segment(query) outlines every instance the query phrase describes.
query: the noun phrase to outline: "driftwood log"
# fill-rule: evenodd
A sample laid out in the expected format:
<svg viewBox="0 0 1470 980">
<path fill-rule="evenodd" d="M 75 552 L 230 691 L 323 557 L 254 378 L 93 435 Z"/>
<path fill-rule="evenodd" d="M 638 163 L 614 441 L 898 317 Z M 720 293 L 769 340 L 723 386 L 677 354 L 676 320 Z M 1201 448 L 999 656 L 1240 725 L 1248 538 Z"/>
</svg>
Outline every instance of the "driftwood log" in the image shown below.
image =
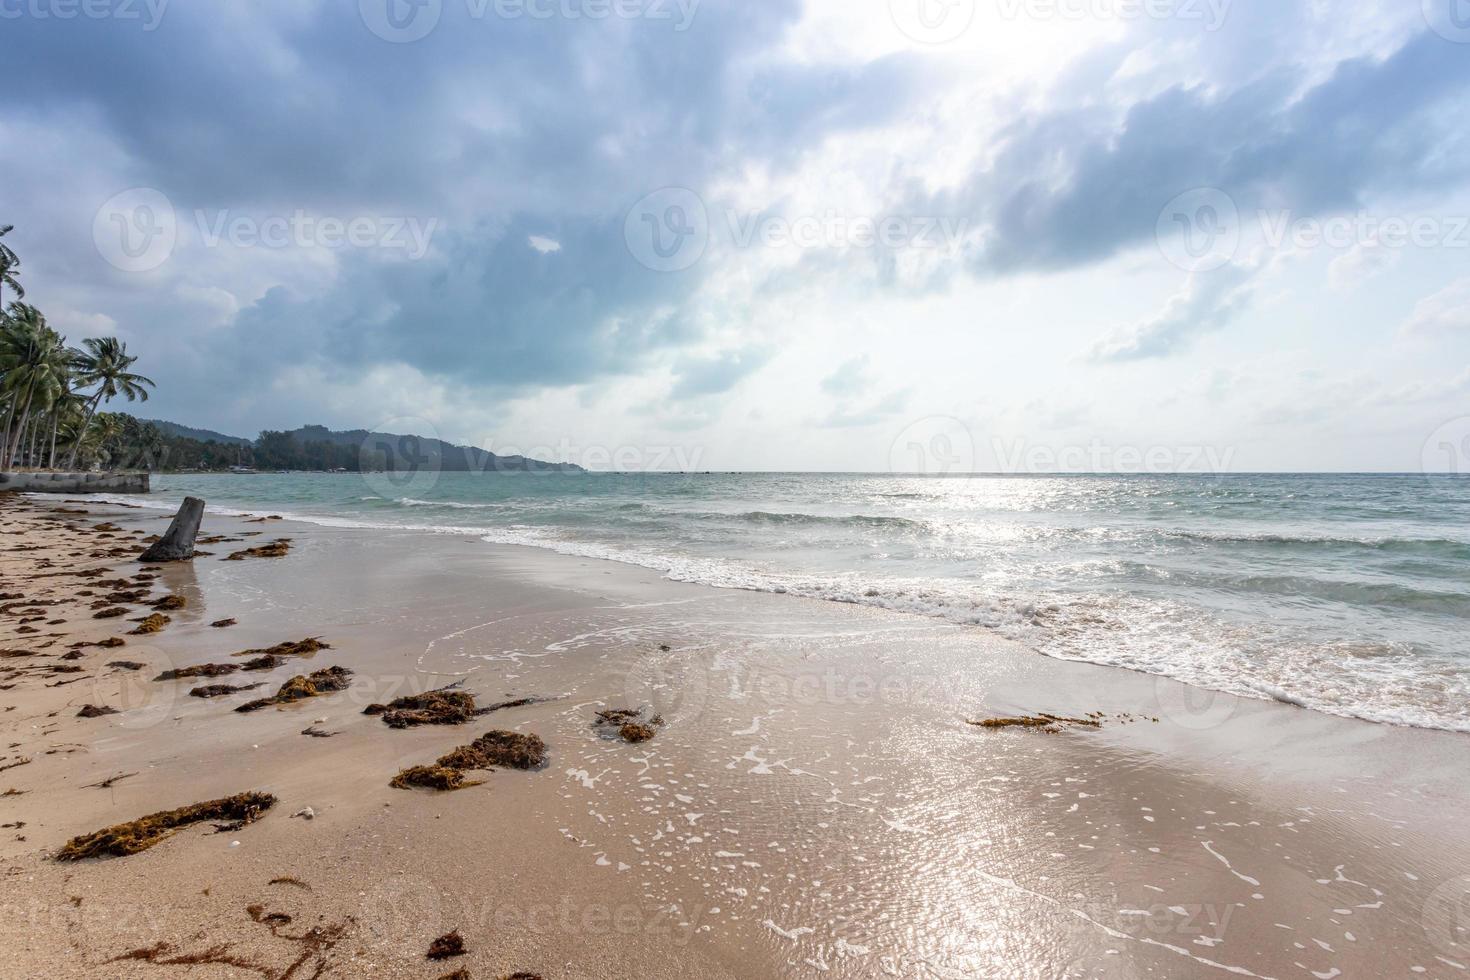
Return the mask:
<svg viewBox="0 0 1470 980">
<path fill-rule="evenodd" d="M 195 541 L 201 524 L 205 505 L 204 500 L 194 497 L 186 497 L 165 534 L 146 551 L 142 555 L 139 560 L 145 563 L 168 562 L 189 560 L 193 558 Z"/>
</svg>

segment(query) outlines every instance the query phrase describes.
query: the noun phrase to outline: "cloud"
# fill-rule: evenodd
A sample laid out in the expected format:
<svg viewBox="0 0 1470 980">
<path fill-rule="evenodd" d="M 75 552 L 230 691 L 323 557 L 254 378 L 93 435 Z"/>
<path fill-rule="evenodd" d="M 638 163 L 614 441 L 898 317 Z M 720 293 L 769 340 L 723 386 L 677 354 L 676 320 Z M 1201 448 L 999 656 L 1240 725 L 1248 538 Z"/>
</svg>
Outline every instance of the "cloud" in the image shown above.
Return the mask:
<svg viewBox="0 0 1470 980">
<path fill-rule="evenodd" d="M 1119 108 L 1094 100 L 1074 99 L 1022 117 L 998 131 L 999 150 L 962 186 L 913 205 L 928 212 L 970 215 L 985 232 L 969 259 L 974 270 L 990 275 L 1028 268 L 1061 269 L 1096 262 L 1152 240 L 1161 209 L 1177 195 L 1200 187 L 1216 188 L 1231 196 L 1242 215 L 1285 201 L 1297 217 L 1356 207 L 1368 193 L 1423 192 L 1455 186 L 1470 178 L 1470 136 L 1456 121 L 1470 104 L 1470 62 L 1460 47 L 1424 30 L 1384 59 L 1364 55 L 1343 61 L 1321 81 L 1307 82 L 1298 70 L 1283 66 L 1233 87 L 1177 86 Z M 1114 53 L 1121 66 L 1129 51 Z"/>
<path fill-rule="evenodd" d="M 733 350 L 705 356 L 690 356 L 681 359 L 675 366 L 676 382 L 671 392 L 671 398 L 684 399 L 725 393 L 769 362 L 773 354 L 770 349 L 754 347 L 740 350 Z"/>
<path fill-rule="evenodd" d="M 1096 342 L 1087 354 L 1092 362 L 1113 363 L 1164 357 L 1177 353 L 1190 345 L 1201 335 L 1221 330 L 1250 305 L 1258 288 L 1256 281 L 1265 264 L 1229 264 L 1221 269 L 1190 274 L 1183 288 L 1168 300 L 1160 311 L 1148 319 L 1129 327 L 1117 330 Z"/>
<path fill-rule="evenodd" d="M 1401 335 L 1409 337 L 1423 337 L 1450 333 L 1470 334 L 1470 276 L 1458 280 L 1419 302 L 1412 314 L 1400 329 Z"/>
<path fill-rule="evenodd" d="M 869 367 L 869 357 L 865 354 L 848 359 L 835 371 L 822 381 L 821 388 L 826 393 L 839 396 L 847 396 L 855 394 L 872 386 L 873 380 Z"/>
</svg>

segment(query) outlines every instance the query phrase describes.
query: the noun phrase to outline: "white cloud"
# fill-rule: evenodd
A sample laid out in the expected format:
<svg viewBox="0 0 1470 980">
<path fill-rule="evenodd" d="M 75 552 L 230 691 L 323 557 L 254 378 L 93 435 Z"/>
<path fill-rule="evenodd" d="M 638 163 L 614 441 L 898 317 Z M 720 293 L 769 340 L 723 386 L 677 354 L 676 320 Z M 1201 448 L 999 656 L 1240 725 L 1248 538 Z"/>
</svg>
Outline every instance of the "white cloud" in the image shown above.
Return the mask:
<svg viewBox="0 0 1470 980">
<path fill-rule="evenodd" d="M 1436 293 L 1420 301 L 1410 317 L 1401 328 L 1401 333 L 1406 336 L 1423 336 L 1455 332 L 1470 333 L 1470 277 L 1465 277 L 1453 283 Z"/>
</svg>

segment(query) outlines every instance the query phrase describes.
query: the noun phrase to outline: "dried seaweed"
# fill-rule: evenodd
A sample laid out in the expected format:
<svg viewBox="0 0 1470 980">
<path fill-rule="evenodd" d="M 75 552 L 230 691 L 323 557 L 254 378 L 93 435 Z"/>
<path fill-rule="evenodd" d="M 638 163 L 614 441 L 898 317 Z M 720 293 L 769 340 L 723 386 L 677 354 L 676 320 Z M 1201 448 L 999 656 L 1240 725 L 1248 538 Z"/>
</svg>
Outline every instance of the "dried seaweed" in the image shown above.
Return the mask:
<svg viewBox="0 0 1470 980">
<path fill-rule="evenodd" d="M 367 707 L 363 713 L 369 715 L 381 715 L 385 724 L 392 728 L 399 729 L 429 725 L 461 725 L 470 722 L 477 714 L 474 696 L 466 692 L 446 689 L 400 698 L 386 705 L 374 704 Z"/>
<path fill-rule="evenodd" d="M 287 704 L 345 690 L 350 684 L 352 670 L 339 666 L 332 666 L 305 676 L 299 675 L 288 680 L 273 697 L 249 702 L 236 708 L 236 712 L 247 713 L 257 711 L 270 706 Z"/>
<path fill-rule="evenodd" d="M 118 714 L 118 711 L 110 706 L 98 706 L 89 704 L 82 707 L 75 717 L 89 719 Z"/>
<path fill-rule="evenodd" d="M 230 554 L 222 560 L 229 561 L 239 561 L 254 558 L 284 558 L 291 548 L 292 538 L 280 538 L 263 545 L 245 549 Z"/>
<path fill-rule="evenodd" d="M 265 793 L 252 792 L 157 813 L 86 835 L 75 837 L 56 854 L 57 860 L 76 861 L 95 857 L 132 855 L 152 847 L 179 830 L 200 822 L 225 820 L 251 823 L 278 801 L 275 796 Z"/>
<path fill-rule="evenodd" d="M 162 631 L 171 621 L 170 617 L 159 613 L 153 613 L 139 621 L 140 625 L 129 633 L 133 635 L 151 635 Z"/>
<path fill-rule="evenodd" d="M 436 961 L 464 955 L 467 953 L 463 939 L 457 930 L 451 932 L 436 939 L 432 942 L 426 955 L 427 959 Z"/>
<path fill-rule="evenodd" d="M 285 657 L 308 657 L 320 651 L 330 649 L 330 645 L 316 637 L 311 637 L 298 641 L 286 641 L 269 648 L 244 650 L 231 655 L 237 657 L 255 657 L 262 656 Z"/>
<path fill-rule="evenodd" d="M 193 698 L 210 699 L 258 689 L 264 685 L 260 683 L 236 686 L 226 684 L 208 685 L 194 688 L 188 693 Z"/>
</svg>

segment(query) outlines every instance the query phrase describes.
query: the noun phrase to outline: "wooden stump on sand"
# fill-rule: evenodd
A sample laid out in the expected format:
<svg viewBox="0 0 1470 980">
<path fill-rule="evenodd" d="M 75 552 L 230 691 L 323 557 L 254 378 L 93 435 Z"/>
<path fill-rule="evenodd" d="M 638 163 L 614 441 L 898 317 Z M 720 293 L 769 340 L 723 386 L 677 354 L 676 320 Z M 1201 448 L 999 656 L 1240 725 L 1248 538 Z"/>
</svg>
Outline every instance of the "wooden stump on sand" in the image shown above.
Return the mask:
<svg viewBox="0 0 1470 980">
<path fill-rule="evenodd" d="M 166 533 L 138 559 L 145 563 L 167 562 L 190 560 L 194 555 L 194 545 L 202 520 L 205 504 L 204 500 L 194 497 L 186 497 Z"/>
</svg>

